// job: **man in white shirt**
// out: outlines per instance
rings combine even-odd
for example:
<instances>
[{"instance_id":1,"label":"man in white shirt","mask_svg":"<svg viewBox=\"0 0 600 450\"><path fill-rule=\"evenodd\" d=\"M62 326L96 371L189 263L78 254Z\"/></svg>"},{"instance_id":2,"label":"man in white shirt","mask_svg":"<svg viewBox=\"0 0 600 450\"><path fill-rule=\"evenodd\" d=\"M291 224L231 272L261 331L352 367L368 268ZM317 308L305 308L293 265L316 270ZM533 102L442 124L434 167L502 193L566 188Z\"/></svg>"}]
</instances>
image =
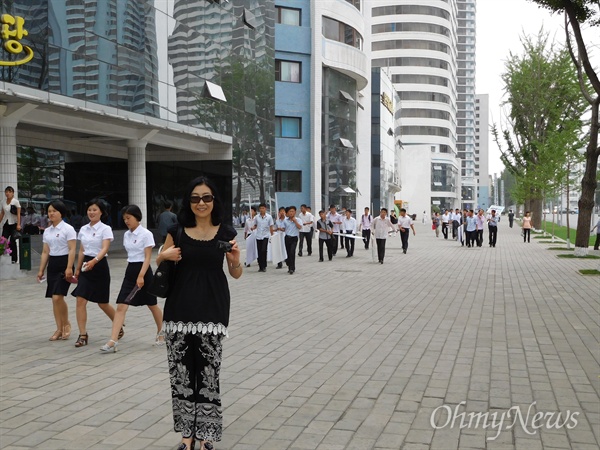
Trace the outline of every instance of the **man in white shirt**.
<instances>
[{"instance_id":1,"label":"man in white shirt","mask_svg":"<svg viewBox=\"0 0 600 450\"><path fill-rule=\"evenodd\" d=\"M327 213L326 220L332 222L334 235L337 233L340 233L340 227L342 223L342 216L337 213L335 205L331 205L329 213ZM333 236L335 241L332 245L333 255L336 255L338 247L337 236ZM342 242L343 237L340 234L340 242ZM343 249L343 244L342 247Z\"/></svg>"},{"instance_id":2,"label":"man in white shirt","mask_svg":"<svg viewBox=\"0 0 600 450\"><path fill-rule=\"evenodd\" d=\"M401 236L403 253L406 255L408 247L408 242L410 229L412 229L414 235L416 234L415 231L412 219L406 214L406 209L402 208L400 210L400 216L398 219L398 226Z\"/></svg>"},{"instance_id":3,"label":"man in white shirt","mask_svg":"<svg viewBox=\"0 0 600 450\"><path fill-rule=\"evenodd\" d=\"M460 222L462 218L459 207L458 209L457 207L455 211L452 215L451 213L452 235L454 240L458 240L458 228L460 224Z\"/></svg>"},{"instance_id":4,"label":"man in white shirt","mask_svg":"<svg viewBox=\"0 0 600 450\"><path fill-rule=\"evenodd\" d=\"M267 262L267 254L269 239L274 232L274 222L272 216L266 214L266 204L262 202L259 206L259 214L255 216L253 230L255 230L256 236L256 242L258 254L258 258L259 272L266 272Z\"/></svg>"},{"instance_id":5,"label":"man in white shirt","mask_svg":"<svg viewBox=\"0 0 600 450\"><path fill-rule=\"evenodd\" d=\"M389 230L394 228L393 224L387 216L388 210L385 208L381 208L380 215L373 220L371 225L372 233L375 238L377 247L378 259L379 263L383 264L385 253L385 246Z\"/></svg>"},{"instance_id":6,"label":"man in white shirt","mask_svg":"<svg viewBox=\"0 0 600 450\"><path fill-rule=\"evenodd\" d=\"M352 212L350 209L346 209L346 217L342 218L342 223L344 234L355 236L354 235L356 232L357 223L355 218L352 217ZM346 237L345 240L345 245L347 253L347 257L352 257L354 252L355 240L353 237L351 238Z\"/></svg>"},{"instance_id":7,"label":"man in white shirt","mask_svg":"<svg viewBox=\"0 0 600 450\"><path fill-rule=\"evenodd\" d=\"M309 257L312 253L312 246L311 231L314 224L314 217L307 209L307 205L302 204L300 213L297 217L302 223L302 228L300 231L298 256L302 258L303 243L306 239L307 247L307 253Z\"/></svg>"},{"instance_id":8,"label":"man in white shirt","mask_svg":"<svg viewBox=\"0 0 600 450\"><path fill-rule=\"evenodd\" d=\"M362 235L364 244L365 245L365 249L369 249L370 238L371 234L371 224L373 220L369 212L370 211L368 207L364 207L364 213L361 217L361 221L359 225L359 231L362 231Z\"/></svg>"},{"instance_id":9,"label":"man in white shirt","mask_svg":"<svg viewBox=\"0 0 600 450\"><path fill-rule=\"evenodd\" d=\"M450 220L450 216L448 211L449 210L445 209L443 215L441 216L442 226L442 233L444 237L444 239L448 239L448 225Z\"/></svg>"},{"instance_id":10,"label":"man in white shirt","mask_svg":"<svg viewBox=\"0 0 600 450\"><path fill-rule=\"evenodd\" d=\"M489 246L495 248L497 237L497 232L498 226L499 216L496 215L496 210L491 209L491 214L487 217L489 236Z\"/></svg>"}]
</instances>

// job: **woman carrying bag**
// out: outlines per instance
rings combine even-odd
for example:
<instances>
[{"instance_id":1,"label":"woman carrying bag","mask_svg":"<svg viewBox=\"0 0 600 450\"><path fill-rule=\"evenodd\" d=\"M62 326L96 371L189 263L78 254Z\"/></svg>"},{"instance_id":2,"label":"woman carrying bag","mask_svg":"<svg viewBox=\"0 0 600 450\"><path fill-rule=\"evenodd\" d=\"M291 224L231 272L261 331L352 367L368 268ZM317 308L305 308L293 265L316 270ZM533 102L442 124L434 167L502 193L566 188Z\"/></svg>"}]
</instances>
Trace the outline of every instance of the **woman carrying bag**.
<instances>
[{"instance_id":1,"label":"woman carrying bag","mask_svg":"<svg viewBox=\"0 0 600 450\"><path fill-rule=\"evenodd\" d=\"M221 441L223 425L219 378L222 358L222 342L228 333L230 305L230 295L227 278L223 269L223 260L226 259L227 270L232 277L237 279L243 274L238 245L234 239L237 233L231 226L222 222L222 202L212 181L204 177L198 177L192 181L184 194L177 226L170 228L163 250L157 257L157 266L163 261L172 261L176 263L174 274L165 303L163 328L165 336L171 385L172 402L175 432L181 432L183 438L177 450L189 450L194 448L194 442L199 441L201 450L212 450L212 441ZM178 246L174 246L174 240L179 233Z\"/></svg>"}]
</instances>

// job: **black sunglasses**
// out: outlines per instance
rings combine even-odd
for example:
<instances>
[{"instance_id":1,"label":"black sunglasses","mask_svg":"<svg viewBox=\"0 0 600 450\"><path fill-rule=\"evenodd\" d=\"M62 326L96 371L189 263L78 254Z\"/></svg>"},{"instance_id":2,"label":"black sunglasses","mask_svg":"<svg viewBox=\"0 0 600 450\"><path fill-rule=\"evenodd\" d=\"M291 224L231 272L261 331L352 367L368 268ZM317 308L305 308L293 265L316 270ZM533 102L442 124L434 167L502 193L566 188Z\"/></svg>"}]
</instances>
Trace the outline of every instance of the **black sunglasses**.
<instances>
[{"instance_id":1,"label":"black sunglasses","mask_svg":"<svg viewBox=\"0 0 600 450\"><path fill-rule=\"evenodd\" d=\"M190 197L190 202L193 204L199 203L201 200L205 203L212 203L215 197L211 194L206 194L201 196L197 195L194 195Z\"/></svg>"}]
</instances>

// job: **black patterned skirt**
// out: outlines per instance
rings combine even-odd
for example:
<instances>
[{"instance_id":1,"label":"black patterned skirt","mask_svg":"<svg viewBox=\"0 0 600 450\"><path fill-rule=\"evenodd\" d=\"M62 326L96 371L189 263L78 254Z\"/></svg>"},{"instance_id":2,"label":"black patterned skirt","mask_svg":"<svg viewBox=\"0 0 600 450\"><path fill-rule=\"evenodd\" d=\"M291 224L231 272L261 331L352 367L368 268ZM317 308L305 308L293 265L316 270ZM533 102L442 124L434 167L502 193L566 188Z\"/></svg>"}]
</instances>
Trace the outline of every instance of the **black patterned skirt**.
<instances>
[{"instance_id":1,"label":"black patterned skirt","mask_svg":"<svg viewBox=\"0 0 600 450\"><path fill-rule=\"evenodd\" d=\"M81 297L86 300L97 303L109 303L110 293L110 273L107 258L102 258L95 266L92 270L84 271L80 272L77 286L71 295L77 297ZM87 262L95 258L91 256L85 256L83 261Z\"/></svg>"},{"instance_id":2,"label":"black patterned skirt","mask_svg":"<svg viewBox=\"0 0 600 450\"><path fill-rule=\"evenodd\" d=\"M138 276L143 264L142 262L130 262L127 266L125 274L117 300L117 304L124 303L127 297L136 285ZM152 269L149 267L144 276L144 286L134 296L128 304L132 306L148 306L157 305L157 298L146 291L147 286L151 284L153 277Z\"/></svg>"},{"instance_id":3,"label":"black patterned skirt","mask_svg":"<svg viewBox=\"0 0 600 450\"><path fill-rule=\"evenodd\" d=\"M166 333L167 352L171 386L174 430L181 433L184 439L192 437L197 440L220 441L222 437L223 423L223 413L221 403L219 376L222 358L222 334L182 332L170 329Z\"/></svg>"},{"instance_id":4,"label":"black patterned skirt","mask_svg":"<svg viewBox=\"0 0 600 450\"><path fill-rule=\"evenodd\" d=\"M47 287L45 297L50 299L54 295L59 295L64 296L68 294L70 283L65 280L65 271L68 261L68 255L61 255L59 256L49 256L47 268Z\"/></svg>"}]
</instances>

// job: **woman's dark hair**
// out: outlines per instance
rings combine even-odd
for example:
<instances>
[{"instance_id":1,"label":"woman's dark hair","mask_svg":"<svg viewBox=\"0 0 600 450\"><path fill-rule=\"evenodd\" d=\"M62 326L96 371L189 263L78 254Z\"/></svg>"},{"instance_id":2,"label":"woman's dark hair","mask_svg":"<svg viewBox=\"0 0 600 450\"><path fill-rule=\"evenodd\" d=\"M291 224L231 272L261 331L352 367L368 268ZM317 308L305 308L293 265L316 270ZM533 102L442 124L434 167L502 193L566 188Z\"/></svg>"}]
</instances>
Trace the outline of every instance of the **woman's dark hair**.
<instances>
[{"instance_id":1,"label":"woman's dark hair","mask_svg":"<svg viewBox=\"0 0 600 450\"><path fill-rule=\"evenodd\" d=\"M5 192L13 192L14 194L14 188L11 186L7 186L4 191Z\"/></svg>"},{"instance_id":2,"label":"woman's dark hair","mask_svg":"<svg viewBox=\"0 0 600 450\"><path fill-rule=\"evenodd\" d=\"M98 198L92 198L86 205L86 214L91 205L97 205L101 212L101 218L104 219L107 215L107 206L106 202L102 199Z\"/></svg>"},{"instance_id":3,"label":"woman's dark hair","mask_svg":"<svg viewBox=\"0 0 600 450\"><path fill-rule=\"evenodd\" d=\"M133 216L139 222L141 222L142 218L142 213L140 209L137 205L131 204L133 205L126 205L126 206L122 208L121 213L123 217L126 214Z\"/></svg>"},{"instance_id":4,"label":"woman's dark hair","mask_svg":"<svg viewBox=\"0 0 600 450\"><path fill-rule=\"evenodd\" d=\"M213 208L211 214L211 219L212 225L220 225L223 219L223 206L216 186L214 182L205 176L199 176L191 181L183 197L181 210L178 216L178 220L181 225L185 227L196 227L196 217L191 208L191 194L195 187L201 185L207 186L211 191L214 198L213 201Z\"/></svg>"},{"instance_id":5,"label":"woman's dark hair","mask_svg":"<svg viewBox=\"0 0 600 450\"><path fill-rule=\"evenodd\" d=\"M46 207L46 211L51 207L60 213L62 218L66 218L68 215L68 210L66 206L62 201L58 200L53 200L48 203Z\"/></svg>"}]
</instances>

